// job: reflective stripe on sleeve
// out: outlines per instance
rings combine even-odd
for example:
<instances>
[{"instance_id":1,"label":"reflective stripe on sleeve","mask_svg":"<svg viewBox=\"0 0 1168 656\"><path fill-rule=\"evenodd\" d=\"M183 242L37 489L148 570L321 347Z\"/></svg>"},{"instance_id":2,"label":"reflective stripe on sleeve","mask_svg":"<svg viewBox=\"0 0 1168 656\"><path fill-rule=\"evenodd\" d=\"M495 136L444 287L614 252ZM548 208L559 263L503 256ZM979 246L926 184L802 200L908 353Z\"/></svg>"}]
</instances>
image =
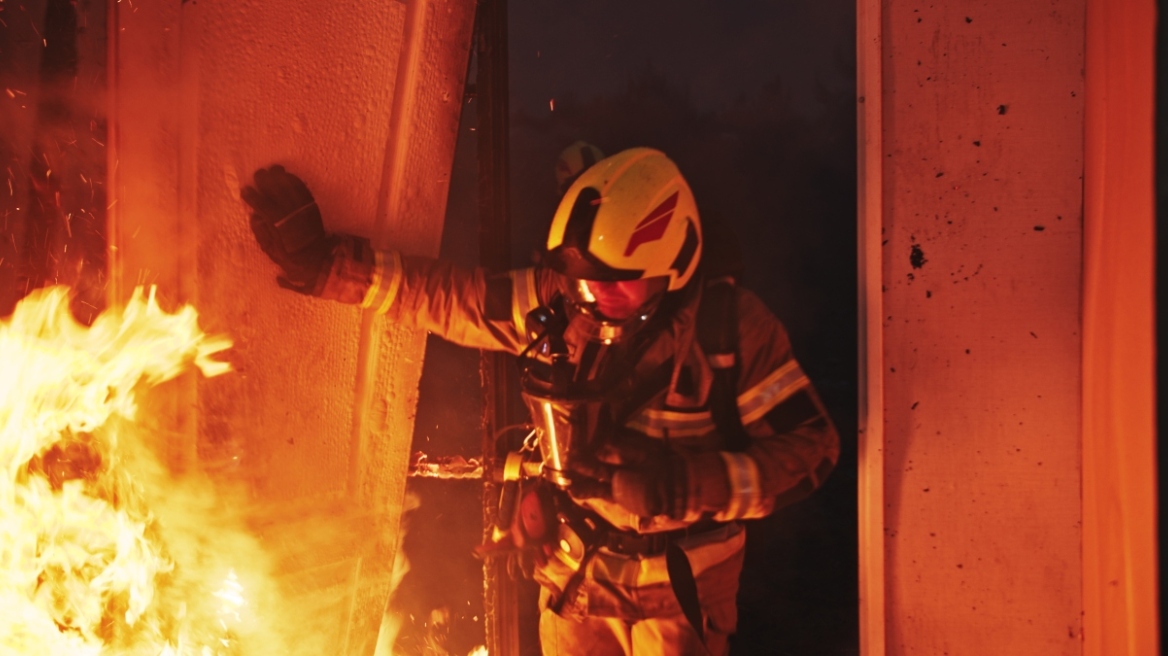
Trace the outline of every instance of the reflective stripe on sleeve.
<instances>
[{"instance_id":1,"label":"reflective stripe on sleeve","mask_svg":"<svg viewBox=\"0 0 1168 656\"><path fill-rule=\"evenodd\" d=\"M766 513L762 510L761 479L757 464L751 456L741 453L720 452L721 456L726 465L730 496L727 508L714 517L719 521L757 517Z\"/></svg>"},{"instance_id":2,"label":"reflective stripe on sleeve","mask_svg":"<svg viewBox=\"0 0 1168 656\"><path fill-rule=\"evenodd\" d=\"M376 313L383 314L389 309L396 297L401 285L403 275L400 254L395 251L391 252L375 251L375 259L372 283L362 302L362 307L374 309Z\"/></svg>"},{"instance_id":3,"label":"reflective stripe on sleeve","mask_svg":"<svg viewBox=\"0 0 1168 656\"><path fill-rule=\"evenodd\" d=\"M525 344L529 341L526 332L526 317L528 313L539 305L534 268L528 268L509 272L513 284L512 303L512 318L521 342Z\"/></svg>"},{"instance_id":4,"label":"reflective stripe on sleeve","mask_svg":"<svg viewBox=\"0 0 1168 656\"><path fill-rule=\"evenodd\" d=\"M733 367L736 362L736 353L726 353L722 354L716 353L707 355L707 361L712 369L727 369Z\"/></svg>"},{"instance_id":5,"label":"reflective stripe on sleeve","mask_svg":"<svg viewBox=\"0 0 1168 656\"><path fill-rule=\"evenodd\" d=\"M777 369L762 381L738 397L739 410L744 424L749 424L762 418L766 413L801 389L809 385L809 380L793 358Z\"/></svg>"},{"instance_id":6,"label":"reflective stripe on sleeve","mask_svg":"<svg viewBox=\"0 0 1168 656\"><path fill-rule=\"evenodd\" d=\"M762 418L769 411L809 384L809 380L794 360L789 360L749 390L739 395L737 401L743 424L749 424ZM647 408L633 416L626 424L629 428L653 437L697 437L714 430L715 426L710 412L682 412Z\"/></svg>"}]
</instances>

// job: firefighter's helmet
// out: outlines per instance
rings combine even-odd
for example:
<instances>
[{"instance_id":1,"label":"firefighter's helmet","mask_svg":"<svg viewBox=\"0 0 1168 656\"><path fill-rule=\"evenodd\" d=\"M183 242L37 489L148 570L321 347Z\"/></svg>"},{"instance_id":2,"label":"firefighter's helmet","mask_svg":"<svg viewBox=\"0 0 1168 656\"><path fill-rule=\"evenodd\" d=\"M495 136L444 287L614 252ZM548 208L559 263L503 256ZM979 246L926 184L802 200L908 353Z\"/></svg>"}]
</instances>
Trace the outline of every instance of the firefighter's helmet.
<instances>
[{"instance_id":1,"label":"firefighter's helmet","mask_svg":"<svg viewBox=\"0 0 1168 656\"><path fill-rule=\"evenodd\" d=\"M650 148L633 148L604 159L585 170L564 194L552 222L547 241L547 261L552 268L569 277L580 280L612 281L663 278L667 279L666 291L677 291L686 286L693 276L702 253L702 232L696 204L691 190L675 164L661 152Z\"/></svg>"}]
</instances>

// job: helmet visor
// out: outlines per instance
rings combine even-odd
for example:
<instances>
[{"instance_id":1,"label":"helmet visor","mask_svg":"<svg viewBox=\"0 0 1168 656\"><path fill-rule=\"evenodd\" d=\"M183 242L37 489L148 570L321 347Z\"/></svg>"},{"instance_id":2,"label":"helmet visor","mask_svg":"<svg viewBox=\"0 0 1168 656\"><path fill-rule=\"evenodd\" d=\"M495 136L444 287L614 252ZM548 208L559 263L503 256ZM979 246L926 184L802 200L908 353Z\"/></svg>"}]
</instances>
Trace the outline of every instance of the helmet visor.
<instances>
[{"instance_id":1,"label":"helmet visor","mask_svg":"<svg viewBox=\"0 0 1168 656\"><path fill-rule=\"evenodd\" d=\"M654 310L668 286L668 277L654 277L645 279L608 281L573 279L569 291L569 298L582 309L600 320L623 321L642 315L648 315Z\"/></svg>"}]
</instances>

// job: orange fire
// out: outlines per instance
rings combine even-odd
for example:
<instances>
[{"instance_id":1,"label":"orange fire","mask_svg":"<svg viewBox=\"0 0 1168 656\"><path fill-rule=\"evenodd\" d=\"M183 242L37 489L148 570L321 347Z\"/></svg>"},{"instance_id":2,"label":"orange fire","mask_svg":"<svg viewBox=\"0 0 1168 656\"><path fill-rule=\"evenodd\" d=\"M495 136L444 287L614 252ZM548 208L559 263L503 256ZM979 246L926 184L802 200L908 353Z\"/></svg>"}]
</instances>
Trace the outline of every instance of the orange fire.
<instances>
[{"instance_id":1,"label":"orange fire","mask_svg":"<svg viewBox=\"0 0 1168 656\"><path fill-rule=\"evenodd\" d=\"M199 655L280 653L277 640L259 620L265 599L274 598L264 576L264 559L257 543L224 510L226 503L205 479L170 477L152 453L161 446L135 422L142 393L194 367L207 377L223 374L231 367L214 357L231 346L227 338L207 336L199 329L195 309L186 307L173 314L162 311L151 293L138 289L125 308L105 312L88 329L71 319L66 288L54 288L33 293L0 326L0 547L0 653L73 656L89 654Z\"/></svg>"}]
</instances>

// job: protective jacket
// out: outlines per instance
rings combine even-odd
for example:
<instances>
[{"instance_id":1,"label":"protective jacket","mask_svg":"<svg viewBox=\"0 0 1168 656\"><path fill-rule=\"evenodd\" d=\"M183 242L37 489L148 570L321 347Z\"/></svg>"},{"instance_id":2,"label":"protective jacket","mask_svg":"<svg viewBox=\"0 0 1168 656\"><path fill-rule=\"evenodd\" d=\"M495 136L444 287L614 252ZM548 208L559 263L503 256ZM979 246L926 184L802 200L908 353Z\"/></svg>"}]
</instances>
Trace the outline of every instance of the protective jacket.
<instances>
[{"instance_id":1,"label":"protective jacket","mask_svg":"<svg viewBox=\"0 0 1168 656\"><path fill-rule=\"evenodd\" d=\"M537 573L547 603L557 601L561 617L616 618L633 622L682 614L671 587L659 541L645 540L646 549L622 548L645 534L667 535L686 552L696 582L708 633L728 635L735 629L734 601L746 534L736 520L759 518L808 494L822 483L838 459L838 437L811 384L796 362L784 327L752 292L737 288L739 380L737 402L744 427L752 439L746 451L725 451L708 405L713 371L695 336L697 310L702 299L700 280L683 292L672 293L669 305L657 310L662 316L631 369L616 412L630 435L683 459L686 472L685 512L675 516L639 517L606 499L577 500L629 538L599 549L568 599L558 600L581 564L559 551ZM324 296L359 303L397 322L412 324L462 346L518 353L529 343L524 324L527 313L563 291L568 281L556 272L538 266L493 276L480 269L464 270L434 259L379 253L352 253L336 258Z\"/></svg>"}]
</instances>

